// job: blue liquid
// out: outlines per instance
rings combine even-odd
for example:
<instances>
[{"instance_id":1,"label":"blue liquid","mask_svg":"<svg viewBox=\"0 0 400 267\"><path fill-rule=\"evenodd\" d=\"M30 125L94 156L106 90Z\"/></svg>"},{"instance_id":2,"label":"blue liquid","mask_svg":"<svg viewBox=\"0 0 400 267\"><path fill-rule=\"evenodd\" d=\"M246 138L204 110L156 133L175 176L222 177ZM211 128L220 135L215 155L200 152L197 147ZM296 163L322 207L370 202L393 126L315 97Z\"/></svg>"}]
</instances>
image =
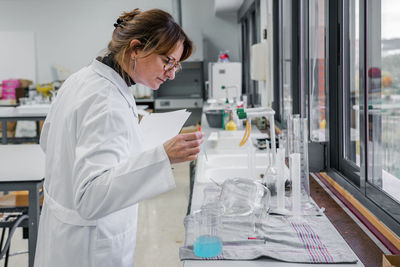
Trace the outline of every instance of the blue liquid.
<instances>
[{"instance_id":1,"label":"blue liquid","mask_svg":"<svg viewBox=\"0 0 400 267\"><path fill-rule=\"evenodd\" d=\"M204 235L197 238L194 243L194 253L196 256L203 257L215 257L222 253L222 243L221 239L215 236Z\"/></svg>"}]
</instances>

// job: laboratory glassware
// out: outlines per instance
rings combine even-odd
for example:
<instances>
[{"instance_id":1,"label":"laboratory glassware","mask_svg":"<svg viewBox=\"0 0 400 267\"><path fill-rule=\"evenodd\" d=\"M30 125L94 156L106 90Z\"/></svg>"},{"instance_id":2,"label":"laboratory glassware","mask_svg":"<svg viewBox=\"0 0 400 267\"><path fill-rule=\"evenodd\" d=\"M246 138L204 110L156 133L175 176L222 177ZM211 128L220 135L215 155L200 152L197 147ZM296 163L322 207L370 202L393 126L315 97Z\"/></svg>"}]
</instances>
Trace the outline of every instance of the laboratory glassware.
<instances>
[{"instance_id":1,"label":"laboratory glassware","mask_svg":"<svg viewBox=\"0 0 400 267\"><path fill-rule=\"evenodd\" d=\"M277 205L276 212L279 213L284 214L288 212L285 208L285 177L284 173L285 167L285 149L283 148L279 148L277 153L278 165L279 169L278 174L279 174L276 181L277 201Z\"/></svg>"},{"instance_id":2,"label":"laboratory glassware","mask_svg":"<svg viewBox=\"0 0 400 267\"><path fill-rule=\"evenodd\" d=\"M292 214L296 216L301 215L301 187L300 166L300 153L291 153L289 157L290 170L292 185Z\"/></svg>"},{"instance_id":3,"label":"laboratory glassware","mask_svg":"<svg viewBox=\"0 0 400 267\"><path fill-rule=\"evenodd\" d=\"M285 156L284 154L285 158L286 158L288 154L287 145L288 140L287 138L288 134L287 130L282 130L281 134L278 135L278 140L279 148L284 148L285 150Z\"/></svg>"},{"instance_id":4,"label":"laboratory glassware","mask_svg":"<svg viewBox=\"0 0 400 267\"><path fill-rule=\"evenodd\" d=\"M205 142L203 142L202 146L201 144L202 151L204 155L207 162L208 162L208 158L206 145L207 141Z\"/></svg>"},{"instance_id":5,"label":"laboratory glassware","mask_svg":"<svg viewBox=\"0 0 400 267\"><path fill-rule=\"evenodd\" d=\"M303 193L308 199L310 195L309 180L309 174L308 151L308 122L307 118L302 118L298 114L290 115L288 119L288 152L289 156L294 153L300 153L300 165L301 189Z\"/></svg>"},{"instance_id":6,"label":"laboratory glassware","mask_svg":"<svg viewBox=\"0 0 400 267\"><path fill-rule=\"evenodd\" d=\"M215 209L219 209L223 214L223 208L220 203L220 201L221 187L217 184L215 185L210 185L206 186L203 190L203 200L202 205L200 209L206 209L209 207L211 207Z\"/></svg>"},{"instance_id":7,"label":"laboratory glassware","mask_svg":"<svg viewBox=\"0 0 400 267\"><path fill-rule=\"evenodd\" d=\"M194 224L194 231L195 237L193 245L194 254L199 257L205 258L216 257L222 253L222 240L219 236L219 230L222 212L218 209L219 208L215 209L210 205L205 206L201 210L193 214Z\"/></svg>"},{"instance_id":8,"label":"laboratory glassware","mask_svg":"<svg viewBox=\"0 0 400 267\"><path fill-rule=\"evenodd\" d=\"M253 118L262 117L267 117L270 123L270 135L271 143L270 156L273 158L269 160L269 166L266 171L265 175L265 182L269 190L274 194L276 190L274 189L275 185L276 177L278 175L277 171L276 162L276 149L275 128L274 115L275 113L273 109L267 108L252 108L248 109L237 109L237 112L239 119L246 119L246 128L245 133L241 142L240 141L240 146L243 146L247 141L250 135L251 131L251 123L248 122Z\"/></svg>"},{"instance_id":9,"label":"laboratory glassware","mask_svg":"<svg viewBox=\"0 0 400 267\"><path fill-rule=\"evenodd\" d=\"M234 178L225 180L221 187L222 187L220 199L223 207L224 207L224 215L234 215L243 216L251 214L254 210L260 208L268 211L269 207L270 197L270 193L268 189L260 183L254 180L243 178Z\"/></svg>"},{"instance_id":10,"label":"laboratory glassware","mask_svg":"<svg viewBox=\"0 0 400 267\"><path fill-rule=\"evenodd\" d=\"M267 115L270 125L270 133L271 147L269 155L270 156L269 165L266 171L265 176L265 183L268 188L270 191L272 196L276 196L276 182L278 178L279 180L279 174L276 157L277 150L276 149L275 125L274 122L274 113L271 113ZM267 147L269 147L268 144Z\"/></svg>"},{"instance_id":11,"label":"laboratory glassware","mask_svg":"<svg viewBox=\"0 0 400 267\"><path fill-rule=\"evenodd\" d=\"M288 155L289 155L295 151L294 148L294 140L293 123L293 119L298 118L299 118L299 115L297 114L289 114L287 118L287 147L286 147Z\"/></svg>"},{"instance_id":12,"label":"laboratory glassware","mask_svg":"<svg viewBox=\"0 0 400 267\"><path fill-rule=\"evenodd\" d=\"M269 149L270 153L268 153L269 160L269 164L266 171L265 175L264 182L266 186L269 190L271 192L271 196L276 196L277 193L276 188L276 182L279 177L279 173L276 158L273 154L272 149Z\"/></svg>"}]
</instances>

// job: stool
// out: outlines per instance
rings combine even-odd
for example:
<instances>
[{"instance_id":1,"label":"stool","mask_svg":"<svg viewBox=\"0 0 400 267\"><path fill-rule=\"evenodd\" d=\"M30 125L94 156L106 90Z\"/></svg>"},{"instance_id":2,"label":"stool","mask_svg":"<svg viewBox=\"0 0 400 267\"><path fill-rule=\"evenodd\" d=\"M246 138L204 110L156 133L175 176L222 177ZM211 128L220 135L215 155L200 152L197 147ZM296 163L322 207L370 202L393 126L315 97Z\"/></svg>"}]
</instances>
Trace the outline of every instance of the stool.
<instances>
[{"instance_id":1,"label":"stool","mask_svg":"<svg viewBox=\"0 0 400 267\"><path fill-rule=\"evenodd\" d=\"M8 262L10 247L11 240L14 233L17 227L21 225L24 221L28 219L28 215L27 215L22 212L3 212L5 213L0 213L1 217L0 220L0 227L3 228L0 240L0 259L4 259L2 258L5 257L5 262L4 266L6 267L8 266ZM8 229L8 234L7 239L4 245L5 246L3 246L5 234L7 227Z\"/></svg>"}]
</instances>

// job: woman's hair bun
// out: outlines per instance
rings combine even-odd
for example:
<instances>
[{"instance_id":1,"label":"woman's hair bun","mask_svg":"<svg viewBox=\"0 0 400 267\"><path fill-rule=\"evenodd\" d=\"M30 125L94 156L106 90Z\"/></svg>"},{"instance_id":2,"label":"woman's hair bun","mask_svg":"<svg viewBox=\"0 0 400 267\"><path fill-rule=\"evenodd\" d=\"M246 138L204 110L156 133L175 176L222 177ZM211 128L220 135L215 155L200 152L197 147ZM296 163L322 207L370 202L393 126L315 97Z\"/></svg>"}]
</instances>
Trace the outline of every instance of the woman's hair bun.
<instances>
[{"instance_id":1,"label":"woman's hair bun","mask_svg":"<svg viewBox=\"0 0 400 267\"><path fill-rule=\"evenodd\" d=\"M126 12L122 13L122 14L119 18L120 20L125 21L129 21L135 19L133 18L142 12L137 8L129 12Z\"/></svg>"},{"instance_id":2,"label":"woman's hair bun","mask_svg":"<svg viewBox=\"0 0 400 267\"><path fill-rule=\"evenodd\" d=\"M174 19L169 13L159 9L153 9L142 12L137 8L129 12L123 12L114 25L115 27L108 48L109 53L115 55L115 59L121 64L126 64L131 55L132 49L138 49L142 52L137 56L146 57L152 54L163 55L169 55L182 41L183 47L183 52L178 61L183 61L189 57L193 50L193 44L180 26L176 23ZM137 40L141 43L134 46L131 45L132 40Z\"/></svg>"}]
</instances>

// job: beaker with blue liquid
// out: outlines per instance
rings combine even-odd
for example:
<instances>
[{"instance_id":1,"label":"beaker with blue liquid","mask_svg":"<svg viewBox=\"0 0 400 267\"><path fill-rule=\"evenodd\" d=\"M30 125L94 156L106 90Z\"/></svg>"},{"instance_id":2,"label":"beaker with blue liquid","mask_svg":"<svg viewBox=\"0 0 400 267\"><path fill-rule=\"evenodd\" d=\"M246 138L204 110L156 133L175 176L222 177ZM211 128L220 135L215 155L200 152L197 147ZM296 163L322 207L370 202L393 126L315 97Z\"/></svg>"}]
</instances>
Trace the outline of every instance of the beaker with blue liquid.
<instances>
[{"instance_id":1,"label":"beaker with blue liquid","mask_svg":"<svg viewBox=\"0 0 400 267\"><path fill-rule=\"evenodd\" d=\"M220 226L221 216L222 214L220 209L209 207L202 207L202 210L195 214L194 217L195 236L194 243L194 254L199 257L206 258L210 258L218 256L222 253L222 239L218 235L218 231Z\"/></svg>"}]
</instances>

